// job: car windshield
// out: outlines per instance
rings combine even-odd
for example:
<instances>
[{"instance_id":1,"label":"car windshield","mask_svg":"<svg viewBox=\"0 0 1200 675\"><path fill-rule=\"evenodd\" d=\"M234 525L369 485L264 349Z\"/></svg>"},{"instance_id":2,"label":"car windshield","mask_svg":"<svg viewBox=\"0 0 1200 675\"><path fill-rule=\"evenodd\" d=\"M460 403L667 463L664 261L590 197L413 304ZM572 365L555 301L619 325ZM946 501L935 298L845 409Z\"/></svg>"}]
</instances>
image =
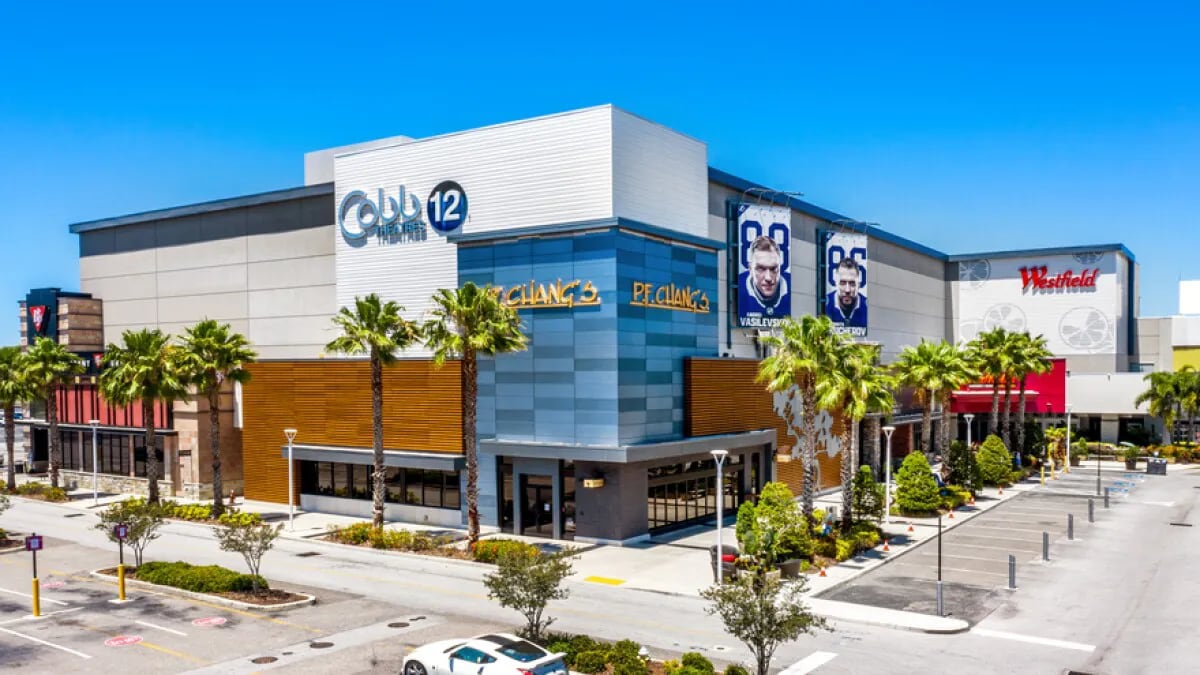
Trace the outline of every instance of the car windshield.
<instances>
[{"instance_id":1,"label":"car windshield","mask_svg":"<svg viewBox=\"0 0 1200 675\"><path fill-rule=\"evenodd\" d=\"M531 642L521 640L508 643L497 648L498 652L514 660L521 662L529 662L534 661L547 655L547 652Z\"/></svg>"}]
</instances>

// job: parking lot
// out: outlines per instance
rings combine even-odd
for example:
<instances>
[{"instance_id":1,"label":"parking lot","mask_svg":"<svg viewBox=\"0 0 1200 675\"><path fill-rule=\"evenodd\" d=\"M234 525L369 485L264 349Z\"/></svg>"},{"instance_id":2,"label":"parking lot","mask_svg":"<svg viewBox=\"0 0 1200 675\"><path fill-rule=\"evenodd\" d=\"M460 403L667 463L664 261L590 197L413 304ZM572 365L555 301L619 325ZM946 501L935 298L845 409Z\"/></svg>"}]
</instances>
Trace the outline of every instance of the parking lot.
<instances>
[{"instance_id":1,"label":"parking lot","mask_svg":"<svg viewBox=\"0 0 1200 675\"><path fill-rule=\"evenodd\" d=\"M90 569L112 563L98 561L98 550L47 537L38 558L42 617L31 617L31 554L23 552L0 554L0 667L43 672L72 672L171 673L199 670L224 673L249 672L304 663L313 659L327 669L336 654L377 643L388 645L420 644L426 635L446 629L446 621L440 617L405 612L403 608L359 596L287 586L289 590L314 593L320 598L316 605L277 614L233 609L211 603L129 587L127 603L118 604L115 584L88 576ZM366 670L372 663L371 655L356 654ZM403 651L399 646L389 659L394 662Z\"/></svg>"},{"instance_id":2,"label":"parking lot","mask_svg":"<svg viewBox=\"0 0 1200 675\"><path fill-rule=\"evenodd\" d=\"M1042 564L1043 531L1049 535L1051 557L1059 546L1073 545L1067 542L1068 514L1073 514L1076 538L1082 538L1088 525L1088 498L1096 495L1096 474L1078 466L1075 471L988 510L953 528L945 530L941 538L941 576L946 614L975 624L995 610L1005 598L1009 577L1009 555L1015 556L1018 581L1027 566ZM932 614L936 614L936 585L939 570L937 538L932 539L890 562L820 596L829 599ZM1114 506L1143 479L1138 475L1112 471L1102 474L1102 487L1109 487ZM1102 499L1096 499L1094 505L1097 521L1105 517ZM943 517L943 525L948 526L953 521Z\"/></svg>"}]
</instances>

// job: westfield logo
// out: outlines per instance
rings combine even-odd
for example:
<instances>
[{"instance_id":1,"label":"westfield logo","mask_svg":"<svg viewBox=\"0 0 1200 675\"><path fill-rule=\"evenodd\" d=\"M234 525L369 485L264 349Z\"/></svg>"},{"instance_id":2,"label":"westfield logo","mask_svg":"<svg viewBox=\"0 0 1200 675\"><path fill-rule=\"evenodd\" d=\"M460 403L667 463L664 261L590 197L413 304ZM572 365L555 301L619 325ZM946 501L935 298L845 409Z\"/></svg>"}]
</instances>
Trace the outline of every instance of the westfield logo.
<instances>
[{"instance_id":1,"label":"westfield logo","mask_svg":"<svg viewBox=\"0 0 1200 675\"><path fill-rule=\"evenodd\" d=\"M1095 288L1100 269L1084 270L1078 273L1068 270L1053 276L1049 274L1047 265L1038 267L1021 267L1020 271L1023 285L1022 290L1056 290L1072 288Z\"/></svg>"},{"instance_id":2,"label":"westfield logo","mask_svg":"<svg viewBox=\"0 0 1200 675\"><path fill-rule=\"evenodd\" d=\"M47 307L44 305L36 305L29 308L33 322L35 331L40 334L44 332L46 313Z\"/></svg>"}]
</instances>

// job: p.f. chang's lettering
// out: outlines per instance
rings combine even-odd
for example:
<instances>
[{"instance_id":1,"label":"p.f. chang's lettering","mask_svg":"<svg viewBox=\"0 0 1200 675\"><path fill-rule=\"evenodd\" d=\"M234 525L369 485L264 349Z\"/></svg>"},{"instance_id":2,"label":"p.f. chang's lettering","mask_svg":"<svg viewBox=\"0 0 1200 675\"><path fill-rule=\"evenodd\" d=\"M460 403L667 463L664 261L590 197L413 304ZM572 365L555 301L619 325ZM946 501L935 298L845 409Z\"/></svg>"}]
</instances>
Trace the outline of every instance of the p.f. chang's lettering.
<instances>
[{"instance_id":1,"label":"p.f. chang's lettering","mask_svg":"<svg viewBox=\"0 0 1200 675\"><path fill-rule=\"evenodd\" d=\"M566 282L558 278L555 283L538 283L532 280L526 284L516 286L496 288L496 291L504 304L519 309L550 308L568 308L601 305L601 300L597 290L591 281L574 280Z\"/></svg>"},{"instance_id":2,"label":"p.f. chang's lettering","mask_svg":"<svg viewBox=\"0 0 1200 675\"><path fill-rule=\"evenodd\" d=\"M708 296L702 291L698 289L694 290L687 286L679 287L673 284L659 285L647 282L634 281L632 298L630 304L638 306L701 313L710 313L710 304Z\"/></svg>"},{"instance_id":3,"label":"p.f. chang's lettering","mask_svg":"<svg viewBox=\"0 0 1200 675\"><path fill-rule=\"evenodd\" d=\"M1074 288L1095 288L1100 269L1084 270L1077 274L1070 269L1054 276L1049 275L1047 265L1038 267L1021 267L1020 271L1023 284L1022 290L1056 290Z\"/></svg>"}]
</instances>

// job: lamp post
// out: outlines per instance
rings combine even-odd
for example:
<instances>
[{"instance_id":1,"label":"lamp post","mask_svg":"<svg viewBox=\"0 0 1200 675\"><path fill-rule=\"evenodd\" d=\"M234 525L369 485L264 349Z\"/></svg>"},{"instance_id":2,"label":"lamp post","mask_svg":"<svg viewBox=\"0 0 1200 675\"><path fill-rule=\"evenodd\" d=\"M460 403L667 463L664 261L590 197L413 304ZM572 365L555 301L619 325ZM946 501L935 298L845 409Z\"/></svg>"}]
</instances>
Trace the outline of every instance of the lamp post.
<instances>
[{"instance_id":1,"label":"lamp post","mask_svg":"<svg viewBox=\"0 0 1200 675\"><path fill-rule=\"evenodd\" d=\"M940 510L938 516L937 555L937 582L936 595L937 613L939 617L944 616L943 593L942 568L942 518Z\"/></svg>"},{"instance_id":2,"label":"lamp post","mask_svg":"<svg viewBox=\"0 0 1200 675\"><path fill-rule=\"evenodd\" d=\"M1071 418L1072 406L1068 404L1066 407L1066 463L1063 469L1064 472L1069 473L1070 460L1071 454Z\"/></svg>"},{"instance_id":3,"label":"lamp post","mask_svg":"<svg viewBox=\"0 0 1200 675\"><path fill-rule=\"evenodd\" d=\"M890 495L891 491L890 480L891 454L891 443L892 435L895 430L894 426L889 425L882 428L886 436L885 480L885 505L884 524L890 524L890 503L891 499Z\"/></svg>"},{"instance_id":4,"label":"lamp post","mask_svg":"<svg viewBox=\"0 0 1200 675\"><path fill-rule=\"evenodd\" d=\"M289 517L289 531L294 531L294 497L293 476L294 472L293 463L293 443L298 431L293 428L288 428L283 430L288 442L288 495Z\"/></svg>"},{"instance_id":5,"label":"lamp post","mask_svg":"<svg viewBox=\"0 0 1200 675\"><path fill-rule=\"evenodd\" d=\"M722 540L723 518L723 503L724 499L723 488L723 464L729 452L723 449L718 449L709 452L715 459L717 470L717 514L716 533L717 551L715 560L717 573L717 585L723 584L723 549Z\"/></svg>"},{"instance_id":6,"label":"lamp post","mask_svg":"<svg viewBox=\"0 0 1200 675\"><path fill-rule=\"evenodd\" d=\"M966 421L967 425L967 445L969 451L972 443L972 422L975 416L975 415L971 413L967 413L963 415L963 416Z\"/></svg>"},{"instance_id":7,"label":"lamp post","mask_svg":"<svg viewBox=\"0 0 1200 675\"><path fill-rule=\"evenodd\" d=\"M92 428L92 436L93 490L93 507L98 506L98 490L97 486L98 482L97 461L97 433L99 420L94 419L89 421L89 424Z\"/></svg>"}]
</instances>

